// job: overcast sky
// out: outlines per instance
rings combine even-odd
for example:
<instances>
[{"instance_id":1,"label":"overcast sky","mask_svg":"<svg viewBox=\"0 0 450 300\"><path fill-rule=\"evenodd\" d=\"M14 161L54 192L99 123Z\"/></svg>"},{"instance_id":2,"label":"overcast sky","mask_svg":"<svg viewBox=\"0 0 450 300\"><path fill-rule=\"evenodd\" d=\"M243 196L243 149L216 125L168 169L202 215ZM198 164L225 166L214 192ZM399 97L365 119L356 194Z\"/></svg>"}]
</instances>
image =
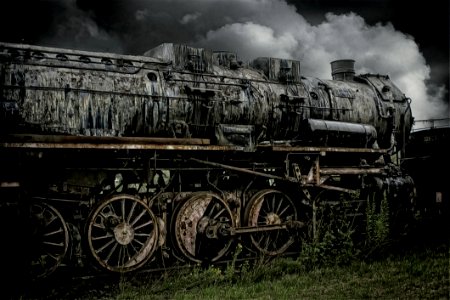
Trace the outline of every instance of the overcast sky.
<instances>
[{"instance_id":1,"label":"overcast sky","mask_svg":"<svg viewBox=\"0 0 450 300\"><path fill-rule=\"evenodd\" d=\"M433 5L420 4L416 6L410 1L387 0L173 0L14 0L1 2L0 31L0 42L23 42L21 43L138 55L164 42L186 43L190 45L237 52L239 58L245 61L261 56L271 56L301 60L302 72L305 76L312 76L327 79L331 78L329 61L342 58L355 58L357 73L374 73L387 74L408 97L412 98L413 114L417 120L423 119L449 117L448 102L449 64L449 1L433 1Z\"/></svg>"}]
</instances>

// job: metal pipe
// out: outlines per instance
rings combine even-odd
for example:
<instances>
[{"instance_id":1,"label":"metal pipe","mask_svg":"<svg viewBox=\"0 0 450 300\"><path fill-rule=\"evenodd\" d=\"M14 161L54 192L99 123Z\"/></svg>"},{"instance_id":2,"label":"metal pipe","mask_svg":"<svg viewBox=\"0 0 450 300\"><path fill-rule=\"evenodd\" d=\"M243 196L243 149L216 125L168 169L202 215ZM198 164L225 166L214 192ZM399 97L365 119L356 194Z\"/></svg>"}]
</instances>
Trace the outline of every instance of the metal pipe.
<instances>
[{"instance_id":1,"label":"metal pipe","mask_svg":"<svg viewBox=\"0 0 450 300\"><path fill-rule=\"evenodd\" d=\"M383 172L383 168L321 168L320 170L320 174L323 175L351 175L370 174L382 174Z\"/></svg>"},{"instance_id":2,"label":"metal pipe","mask_svg":"<svg viewBox=\"0 0 450 300\"><path fill-rule=\"evenodd\" d=\"M343 192L350 194L354 194L358 192L355 190L339 187L333 186L322 184L317 186L320 188L322 188L324 189L336 191Z\"/></svg>"},{"instance_id":3,"label":"metal pipe","mask_svg":"<svg viewBox=\"0 0 450 300\"><path fill-rule=\"evenodd\" d=\"M294 182L298 180L288 177L287 178L269 174L250 170L242 168L226 165L218 163L201 160L193 158L190 158L190 160L195 161L195 162L216 167L220 167L222 168L231 170L244 173L255 175L268 178L281 180Z\"/></svg>"}]
</instances>

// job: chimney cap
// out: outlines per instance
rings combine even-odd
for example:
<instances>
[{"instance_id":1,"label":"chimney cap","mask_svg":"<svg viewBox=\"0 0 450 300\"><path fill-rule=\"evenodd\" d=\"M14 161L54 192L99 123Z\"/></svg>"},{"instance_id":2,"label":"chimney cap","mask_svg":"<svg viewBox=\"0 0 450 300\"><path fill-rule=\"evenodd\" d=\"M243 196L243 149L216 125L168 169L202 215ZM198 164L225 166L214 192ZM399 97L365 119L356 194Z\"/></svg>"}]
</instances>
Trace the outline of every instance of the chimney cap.
<instances>
[{"instance_id":1,"label":"chimney cap","mask_svg":"<svg viewBox=\"0 0 450 300\"><path fill-rule=\"evenodd\" d=\"M330 62L331 66L332 76L333 80L352 80L355 74L354 63L355 65L355 60L351 59L339 59L341 60L337 60Z\"/></svg>"}]
</instances>

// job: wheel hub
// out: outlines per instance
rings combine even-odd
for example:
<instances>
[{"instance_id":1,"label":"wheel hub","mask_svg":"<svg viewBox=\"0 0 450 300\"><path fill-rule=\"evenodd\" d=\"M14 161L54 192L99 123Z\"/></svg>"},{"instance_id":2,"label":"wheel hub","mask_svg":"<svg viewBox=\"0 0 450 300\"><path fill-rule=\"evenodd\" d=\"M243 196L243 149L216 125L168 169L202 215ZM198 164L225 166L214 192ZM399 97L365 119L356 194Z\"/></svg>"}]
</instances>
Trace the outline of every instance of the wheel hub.
<instances>
[{"instance_id":1,"label":"wheel hub","mask_svg":"<svg viewBox=\"0 0 450 300\"><path fill-rule=\"evenodd\" d=\"M118 243L122 245L126 245L130 243L134 238L134 230L131 225L128 224L124 222L125 223L121 223L115 227L113 231L114 233L115 238Z\"/></svg>"},{"instance_id":2,"label":"wheel hub","mask_svg":"<svg viewBox=\"0 0 450 300\"><path fill-rule=\"evenodd\" d=\"M281 218L276 214L272 212L271 212L267 214L266 219L266 224L269 225L277 225L281 224Z\"/></svg>"}]
</instances>

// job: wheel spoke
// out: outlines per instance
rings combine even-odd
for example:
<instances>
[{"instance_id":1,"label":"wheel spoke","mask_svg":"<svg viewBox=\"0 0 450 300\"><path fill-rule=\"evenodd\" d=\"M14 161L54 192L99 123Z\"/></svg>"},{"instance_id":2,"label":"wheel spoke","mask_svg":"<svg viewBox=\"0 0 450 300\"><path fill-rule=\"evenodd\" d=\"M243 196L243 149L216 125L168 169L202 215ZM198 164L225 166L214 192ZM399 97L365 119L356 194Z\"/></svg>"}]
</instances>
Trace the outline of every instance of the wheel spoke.
<instances>
[{"instance_id":1,"label":"wheel spoke","mask_svg":"<svg viewBox=\"0 0 450 300\"><path fill-rule=\"evenodd\" d=\"M280 209L283 202L283 198L282 197L279 201L279 203L276 210L275 209L275 213L280 215L281 213L280 214L278 213Z\"/></svg>"},{"instance_id":2,"label":"wheel spoke","mask_svg":"<svg viewBox=\"0 0 450 300\"><path fill-rule=\"evenodd\" d=\"M137 202L133 202L132 206L129 213L127 220L127 223L130 223L131 218L134 212L135 208L137 204Z\"/></svg>"},{"instance_id":3,"label":"wheel spoke","mask_svg":"<svg viewBox=\"0 0 450 300\"><path fill-rule=\"evenodd\" d=\"M270 233L266 233L264 234L265 238L264 240L265 240L264 246L265 244L264 249L267 250L268 250L268 247L271 240L270 239Z\"/></svg>"},{"instance_id":4,"label":"wheel spoke","mask_svg":"<svg viewBox=\"0 0 450 300\"><path fill-rule=\"evenodd\" d=\"M93 225L93 226L101 229L105 229L107 228L103 225L105 224L101 224L95 223L91 225Z\"/></svg>"},{"instance_id":5,"label":"wheel spoke","mask_svg":"<svg viewBox=\"0 0 450 300\"><path fill-rule=\"evenodd\" d=\"M224 211L225 213L225 210L227 209L223 208L213 217L213 219L217 219Z\"/></svg>"},{"instance_id":6,"label":"wheel spoke","mask_svg":"<svg viewBox=\"0 0 450 300\"><path fill-rule=\"evenodd\" d=\"M56 234L64 232L64 229L63 228L59 228L59 229L54 231L43 234L44 237L48 237Z\"/></svg>"},{"instance_id":7,"label":"wheel spoke","mask_svg":"<svg viewBox=\"0 0 450 300\"><path fill-rule=\"evenodd\" d=\"M114 245L108 254L104 261L107 263L116 249L118 245L117 243L115 244Z\"/></svg>"},{"instance_id":8,"label":"wheel spoke","mask_svg":"<svg viewBox=\"0 0 450 300\"><path fill-rule=\"evenodd\" d=\"M150 237L150 234L148 233L135 233L134 236L137 237Z\"/></svg>"},{"instance_id":9,"label":"wheel spoke","mask_svg":"<svg viewBox=\"0 0 450 300\"><path fill-rule=\"evenodd\" d=\"M123 247L120 247L119 250L118 258L117 263L117 267L120 268L122 264L123 265L124 264L123 261L122 257Z\"/></svg>"},{"instance_id":10,"label":"wheel spoke","mask_svg":"<svg viewBox=\"0 0 450 300\"><path fill-rule=\"evenodd\" d=\"M151 221L150 219L149 221L133 228L135 229L133 230L137 231L137 230L142 228L148 225L154 224L153 223L152 219ZM136 233L135 235L137 235Z\"/></svg>"},{"instance_id":11,"label":"wheel spoke","mask_svg":"<svg viewBox=\"0 0 450 300\"><path fill-rule=\"evenodd\" d=\"M267 208L267 211L270 211L268 212L272 211L272 210L269 204L269 201L266 201L266 198L263 198L262 200Z\"/></svg>"},{"instance_id":12,"label":"wheel spoke","mask_svg":"<svg viewBox=\"0 0 450 300\"><path fill-rule=\"evenodd\" d=\"M260 237L258 241L258 244L260 244L264 238L264 234L262 233L261 232Z\"/></svg>"},{"instance_id":13,"label":"wheel spoke","mask_svg":"<svg viewBox=\"0 0 450 300\"><path fill-rule=\"evenodd\" d=\"M144 246L144 243L143 243L136 239L134 239L133 242L136 242L142 246Z\"/></svg>"},{"instance_id":14,"label":"wheel spoke","mask_svg":"<svg viewBox=\"0 0 450 300\"><path fill-rule=\"evenodd\" d=\"M281 216L285 213L288 208L289 210L289 206L287 206L277 215Z\"/></svg>"},{"instance_id":15,"label":"wheel spoke","mask_svg":"<svg viewBox=\"0 0 450 300\"><path fill-rule=\"evenodd\" d=\"M121 202L121 207L122 217L122 221L125 221L125 200L124 198Z\"/></svg>"},{"instance_id":16,"label":"wheel spoke","mask_svg":"<svg viewBox=\"0 0 450 300\"><path fill-rule=\"evenodd\" d=\"M45 253L48 254L46 255L56 261L59 259L58 257L54 255L49 252Z\"/></svg>"},{"instance_id":17,"label":"wheel spoke","mask_svg":"<svg viewBox=\"0 0 450 300\"><path fill-rule=\"evenodd\" d=\"M125 251L124 257L128 258L127 259L127 261L130 261L131 260L131 256L129 252L128 245L124 245L123 248L124 246L124 253Z\"/></svg>"},{"instance_id":18,"label":"wheel spoke","mask_svg":"<svg viewBox=\"0 0 450 300\"><path fill-rule=\"evenodd\" d=\"M208 217L211 218L212 215L215 210L216 205L212 205L212 206L208 213Z\"/></svg>"},{"instance_id":19,"label":"wheel spoke","mask_svg":"<svg viewBox=\"0 0 450 300\"><path fill-rule=\"evenodd\" d=\"M133 226L145 215L146 211L144 209L134 220L131 224Z\"/></svg>"},{"instance_id":20,"label":"wheel spoke","mask_svg":"<svg viewBox=\"0 0 450 300\"><path fill-rule=\"evenodd\" d=\"M130 245L136 254L138 251L138 249L132 244L138 240L133 240L129 245Z\"/></svg>"},{"instance_id":21,"label":"wheel spoke","mask_svg":"<svg viewBox=\"0 0 450 300\"><path fill-rule=\"evenodd\" d=\"M113 204L112 203L110 204L106 207L104 208L109 208L110 212L114 215L117 216L117 215L114 208Z\"/></svg>"},{"instance_id":22,"label":"wheel spoke","mask_svg":"<svg viewBox=\"0 0 450 300\"><path fill-rule=\"evenodd\" d=\"M107 234L103 236L92 237L92 240L95 241L107 238L110 238L114 236L110 233L108 231Z\"/></svg>"},{"instance_id":23,"label":"wheel spoke","mask_svg":"<svg viewBox=\"0 0 450 300\"><path fill-rule=\"evenodd\" d=\"M59 247L63 247L66 245L63 242L59 243L50 242L46 241L41 242L46 245L54 246Z\"/></svg>"},{"instance_id":24,"label":"wheel spoke","mask_svg":"<svg viewBox=\"0 0 450 300\"><path fill-rule=\"evenodd\" d=\"M110 240L110 241L105 244L100 249L96 250L97 254L100 253L113 243L116 241L113 239Z\"/></svg>"},{"instance_id":25,"label":"wheel spoke","mask_svg":"<svg viewBox=\"0 0 450 300\"><path fill-rule=\"evenodd\" d=\"M273 240L273 244L272 242L273 248L274 249L278 248L277 247L277 242L279 237L280 231L277 231L276 234L275 238Z\"/></svg>"},{"instance_id":26,"label":"wheel spoke","mask_svg":"<svg viewBox=\"0 0 450 300\"><path fill-rule=\"evenodd\" d=\"M58 217L54 215L52 215L51 219L47 222L46 222L45 226L48 226L56 220L58 219Z\"/></svg>"}]
</instances>

